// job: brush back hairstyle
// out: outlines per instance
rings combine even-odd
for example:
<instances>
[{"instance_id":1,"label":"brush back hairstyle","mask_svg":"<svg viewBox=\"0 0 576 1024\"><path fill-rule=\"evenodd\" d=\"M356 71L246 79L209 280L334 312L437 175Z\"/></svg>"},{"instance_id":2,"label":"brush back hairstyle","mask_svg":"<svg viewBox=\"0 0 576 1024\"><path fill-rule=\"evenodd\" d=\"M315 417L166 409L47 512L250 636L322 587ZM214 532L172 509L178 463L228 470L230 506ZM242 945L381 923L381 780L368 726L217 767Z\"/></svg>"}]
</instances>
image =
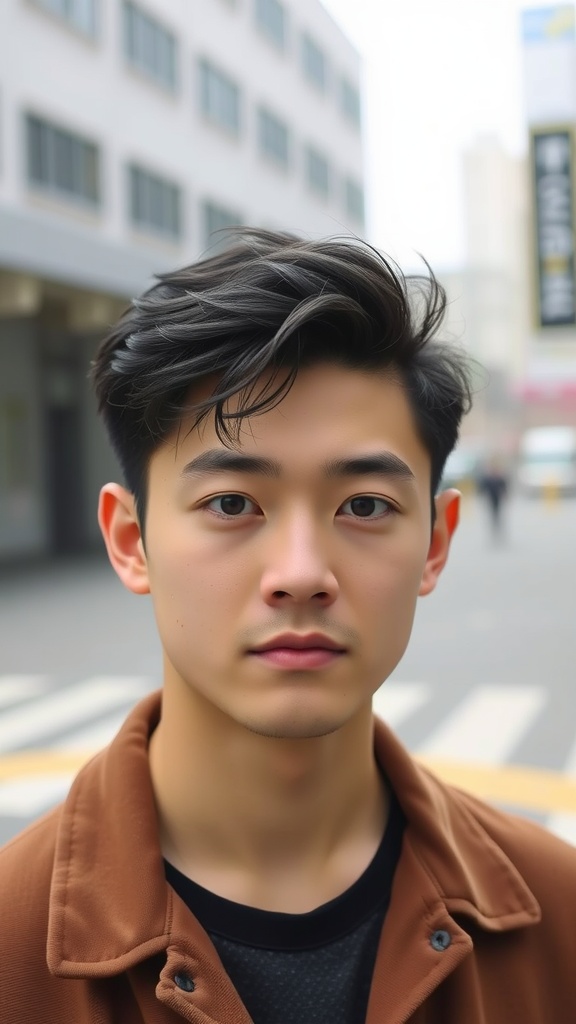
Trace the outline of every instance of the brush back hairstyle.
<instances>
[{"instance_id":1,"label":"brush back hairstyle","mask_svg":"<svg viewBox=\"0 0 576 1024\"><path fill-rule=\"evenodd\" d=\"M405 388L419 436L430 456L432 495L436 492L447 457L457 441L461 419L472 403L467 363L460 348L436 338L446 309L446 294L428 266L426 276L405 276L394 262L365 243L348 237L317 241L251 228L236 229L229 248L175 272L157 275L157 282L133 303L101 343L90 371L99 406L129 489L134 494L140 521L144 525L148 462L155 449L173 432L183 415L194 412L196 425L212 414L220 441L231 446L237 443L242 419L275 407L287 393L300 369L324 361L367 372L390 375ZM192 405L195 385L212 376L216 382L210 398ZM231 412L228 400L236 395L237 407Z\"/></svg>"}]
</instances>

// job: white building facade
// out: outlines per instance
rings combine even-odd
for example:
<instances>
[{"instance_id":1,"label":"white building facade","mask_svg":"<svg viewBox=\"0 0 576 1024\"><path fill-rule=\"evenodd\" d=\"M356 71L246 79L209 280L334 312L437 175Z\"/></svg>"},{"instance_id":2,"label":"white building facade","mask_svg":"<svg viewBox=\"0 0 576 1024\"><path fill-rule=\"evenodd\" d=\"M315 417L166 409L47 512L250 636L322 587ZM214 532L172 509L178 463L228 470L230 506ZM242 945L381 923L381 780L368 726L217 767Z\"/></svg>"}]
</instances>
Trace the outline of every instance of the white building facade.
<instances>
[{"instance_id":1,"label":"white building facade","mask_svg":"<svg viewBox=\"0 0 576 1024\"><path fill-rule=\"evenodd\" d=\"M2 0L0 7L0 560L82 550L98 542L95 509L98 486L117 470L94 409L85 377L97 340L130 299L149 283L154 273L190 263L215 243L214 230L238 223L290 230L312 237L364 232L363 167L359 56L317 0Z\"/></svg>"}]
</instances>

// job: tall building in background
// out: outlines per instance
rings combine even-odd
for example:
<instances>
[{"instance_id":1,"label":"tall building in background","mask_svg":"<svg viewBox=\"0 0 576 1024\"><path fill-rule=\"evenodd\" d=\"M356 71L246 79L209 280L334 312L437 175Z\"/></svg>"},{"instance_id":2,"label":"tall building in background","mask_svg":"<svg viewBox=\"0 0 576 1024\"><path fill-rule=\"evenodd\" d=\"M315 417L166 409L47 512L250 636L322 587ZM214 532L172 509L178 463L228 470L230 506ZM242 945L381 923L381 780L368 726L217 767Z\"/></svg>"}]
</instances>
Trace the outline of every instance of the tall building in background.
<instances>
[{"instance_id":1,"label":"tall building in background","mask_svg":"<svg viewBox=\"0 0 576 1024\"><path fill-rule=\"evenodd\" d=\"M529 221L530 216L526 159L508 152L495 136L477 138L464 154L462 168L464 221L466 244L466 265L461 271L447 276L445 283L453 307L452 318L460 317L454 331L464 337L468 351L481 365L482 373L478 375L474 407L465 424L464 432L477 436L482 446L512 457L522 426L522 410L517 388L525 373L526 348L530 327Z\"/></svg>"},{"instance_id":2,"label":"tall building in background","mask_svg":"<svg viewBox=\"0 0 576 1024\"><path fill-rule=\"evenodd\" d=\"M364 232L363 169L359 56L317 0L2 0L0 7L0 561L20 556L74 552L98 543L95 510L98 486L117 471L85 380L96 340L154 274L189 262L222 240L214 232L238 223L293 230L309 237Z\"/></svg>"},{"instance_id":3,"label":"tall building in background","mask_svg":"<svg viewBox=\"0 0 576 1024\"><path fill-rule=\"evenodd\" d=\"M575 220L576 150L576 23L574 3L525 10L522 14L522 29L525 106L529 139L529 180L532 229L530 243L530 320L526 351L525 375L520 383L519 392L525 411L525 421L536 423L576 423L576 261Z\"/></svg>"},{"instance_id":4,"label":"tall building in background","mask_svg":"<svg viewBox=\"0 0 576 1024\"><path fill-rule=\"evenodd\" d=\"M485 369L478 382L474 408L464 425L464 433L484 446L513 456L522 431L532 425L576 424L576 46L575 7L567 4L523 11L521 21L526 128L526 156L512 156L495 137L478 138L464 155L462 173L467 256L464 268L441 276L452 302L449 312L453 334L464 337L467 348Z\"/></svg>"}]
</instances>

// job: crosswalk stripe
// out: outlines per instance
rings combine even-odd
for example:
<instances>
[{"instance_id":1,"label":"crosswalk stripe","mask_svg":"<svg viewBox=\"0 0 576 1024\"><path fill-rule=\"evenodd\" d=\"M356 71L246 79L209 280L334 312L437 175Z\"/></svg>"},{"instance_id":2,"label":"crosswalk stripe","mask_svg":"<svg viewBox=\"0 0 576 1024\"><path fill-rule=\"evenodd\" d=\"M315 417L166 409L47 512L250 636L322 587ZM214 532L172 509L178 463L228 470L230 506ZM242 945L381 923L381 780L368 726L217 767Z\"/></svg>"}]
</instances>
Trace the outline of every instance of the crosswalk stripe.
<instances>
[{"instance_id":1,"label":"crosswalk stripe","mask_svg":"<svg viewBox=\"0 0 576 1024\"><path fill-rule=\"evenodd\" d=\"M426 703L431 689L424 684L408 682L406 683L388 680L374 694L372 703L374 712L393 728L397 728L402 723L413 713Z\"/></svg>"},{"instance_id":2,"label":"crosswalk stripe","mask_svg":"<svg viewBox=\"0 0 576 1024\"><path fill-rule=\"evenodd\" d=\"M547 695L542 687L524 686L484 685L472 690L446 717L419 748L418 753L427 756L490 765L500 764L507 760L523 735L537 717L546 703Z\"/></svg>"},{"instance_id":3,"label":"crosswalk stripe","mask_svg":"<svg viewBox=\"0 0 576 1024\"><path fill-rule=\"evenodd\" d=\"M91 715L135 700L145 692L146 680L141 677L123 677L103 676L85 680L68 689L58 690L39 698L24 708L13 708L3 713L0 722L0 752L9 752L24 744L33 744L50 734L51 727L56 727L61 731L90 719Z\"/></svg>"},{"instance_id":4,"label":"crosswalk stripe","mask_svg":"<svg viewBox=\"0 0 576 1024\"><path fill-rule=\"evenodd\" d=\"M546 822L546 828L551 832L571 845L576 846L576 815L564 814L551 814Z\"/></svg>"},{"instance_id":5,"label":"crosswalk stripe","mask_svg":"<svg viewBox=\"0 0 576 1024\"><path fill-rule=\"evenodd\" d=\"M37 695L41 692L45 683L47 677L40 675L0 675L0 708L4 708L13 704L20 699L27 698Z\"/></svg>"},{"instance_id":6,"label":"crosswalk stripe","mask_svg":"<svg viewBox=\"0 0 576 1024\"><path fill-rule=\"evenodd\" d=\"M144 677L101 676L83 680L63 689L45 689L50 677L38 675L0 675L0 754L19 757L18 748L65 755L86 755L105 746L118 731L131 705L152 688L152 680ZM448 760L464 778L466 767L475 766L492 769L509 761L517 745L545 707L548 697L545 687L501 685L485 685L474 688L445 716L415 753L424 757ZM31 772L6 776L0 783L0 817L31 819L64 798L75 773L65 763L49 769L33 766ZM433 699L434 687L430 684L391 679L381 686L372 699L375 712L402 735L402 724ZM565 807L556 802L558 810L547 818L546 827L576 847L576 814L565 813ZM566 761L565 773L576 780L576 741Z\"/></svg>"},{"instance_id":7,"label":"crosswalk stripe","mask_svg":"<svg viewBox=\"0 0 576 1024\"><path fill-rule=\"evenodd\" d=\"M46 745L46 749L59 751L63 753L82 753L100 750L110 742L119 730L126 717L125 711L121 711L112 715L107 716L95 724L74 731L69 738L56 740L52 743Z\"/></svg>"},{"instance_id":8,"label":"crosswalk stripe","mask_svg":"<svg viewBox=\"0 0 576 1024\"><path fill-rule=\"evenodd\" d=\"M39 775L23 778L18 778L0 783L0 815L25 818L39 815L51 806L64 798L70 786L73 777L70 773L61 775Z\"/></svg>"}]
</instances>

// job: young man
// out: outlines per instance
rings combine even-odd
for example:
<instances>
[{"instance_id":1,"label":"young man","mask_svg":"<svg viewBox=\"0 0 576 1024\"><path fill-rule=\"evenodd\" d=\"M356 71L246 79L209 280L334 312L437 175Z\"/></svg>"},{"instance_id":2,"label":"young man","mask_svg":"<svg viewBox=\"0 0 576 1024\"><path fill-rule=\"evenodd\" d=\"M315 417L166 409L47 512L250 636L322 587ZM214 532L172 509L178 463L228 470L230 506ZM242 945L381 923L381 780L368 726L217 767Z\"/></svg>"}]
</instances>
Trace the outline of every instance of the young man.
<instances>
[{"instance_id":1,"label":"young man","mask_svg":"<svg viewBox=\"0 0 576 1024\"><path fill-rule=\"evenodd\" d=\"M397 665L408 642L418 596L432 592L445 565L458 516L458 492L436 494L445 459L454 445L469 395L465 366L455 348L435 341L445 299L434 279L406 279L383 257L353 240L314 242L247 230L227 252L163 278L131 307L100 348L92 371L98 400L126 479L103 487L98 516L111 563L130 592L152 595L164 656L163 690L138 705L113 743L80 772L65 803L9 844L0 855L1 955L0 1020L9 1024L306 1024L563 1024L576 1017L576 852L534 825L505 815L442 783L418 766L371 710L372 694Z\"/></svg>"}]
</instances>

